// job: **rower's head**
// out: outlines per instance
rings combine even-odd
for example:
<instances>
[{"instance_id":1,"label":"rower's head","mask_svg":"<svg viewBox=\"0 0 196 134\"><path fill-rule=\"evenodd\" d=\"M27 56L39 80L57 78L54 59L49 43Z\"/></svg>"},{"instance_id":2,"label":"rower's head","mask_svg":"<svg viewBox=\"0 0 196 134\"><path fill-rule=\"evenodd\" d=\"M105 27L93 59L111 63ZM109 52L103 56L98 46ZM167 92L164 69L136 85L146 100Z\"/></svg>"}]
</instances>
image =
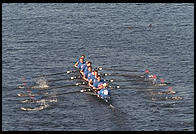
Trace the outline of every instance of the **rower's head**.
<instances>
[{"instance_id":1,"label":"rower's head","mask_svg":"<svg viewBox=\"0 0 196 134\"><path fill-rule=\"evenodd\" d=\"M92 70L92 75L95 75L95 69Z\"/></svg>"},{"instance_id":2,"label":"rower's head","mask_svg":"<svg viewBox=\"0 0 196 134\"><path fill-rule=\"evenodd\" d=\"M84 61L84 59L82 58L80 58L80 63L83 63Z\"/></svg>"},{"instance_id":3,"label":"rower's head","mask_svg":"<svg viewBox=\"0 0 196 134\"><path fill-rule=\"evenodd\" d=\"M91 66L91 62L90 61L86 61L87 66Z\"/></svg>"},{"instance_id":4,"label":"rower's head","mask_svg":"<svg viewBox=\"0 0 196 134\"><path fill-rule=\"evenodd\" d=\"M97 77L98 82L99 81L101 80L101 76L99 74Z\"/></svg>"},{"instance_id":5,"label":"rower's head","mask_svg":"<svg viewBox=\"0 0 196 134\"><path fill-rule=\"evenodd\" d=\"M82 57L84 60L85 56L86 55L81 55L81 59Z\"/></svg>"},{"instance_id":6,"label":"rower's head","mask_svg":"<svg viewBox=\"0 0 196 134\"><path fill-rule=\"evenodd\" d=\"M89 72L92 72L92 66L89 66L88 69Z\"/></svg>"},{"instance_id":7,"label":"rower's head","mask_svg":"<svg viewBox=\"0 0 196 134\"><path fill-rule=\"evenodd\" d=\"M97 79L98 76L98 71L96 70L94 70L94 74Z\"/></svg>"}]
</instances>

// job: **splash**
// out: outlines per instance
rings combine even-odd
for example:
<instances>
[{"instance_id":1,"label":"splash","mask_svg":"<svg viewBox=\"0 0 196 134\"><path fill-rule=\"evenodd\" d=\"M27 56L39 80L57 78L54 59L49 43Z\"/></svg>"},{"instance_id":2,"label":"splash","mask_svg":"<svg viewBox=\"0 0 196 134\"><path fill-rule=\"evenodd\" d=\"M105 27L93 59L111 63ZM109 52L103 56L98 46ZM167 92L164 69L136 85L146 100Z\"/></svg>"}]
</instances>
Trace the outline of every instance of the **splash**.
<instances>
[{"instance_id":1,"label":"splash","mask_svg":"<svg viewBox=\"0 0 196 134\"><path fill-rule=\"evenodd\" d=\"M21 110L26 111L37 111L42 110L50 106L47 104L44 105L39 106L41 107L29 108L21 107Z\"/></svg>"},{"instance_id":2,"label":"splash","mask_svg":"<svg viewBox=\"0 0 196 134\"><path fill-rule=\"evenodd\" d=\"M44 78L40 78L42 79L37 79L39 80L35 83L37 83L39 88L44 89L49 87L46 79Z\"/></svg>"}]
</instances>

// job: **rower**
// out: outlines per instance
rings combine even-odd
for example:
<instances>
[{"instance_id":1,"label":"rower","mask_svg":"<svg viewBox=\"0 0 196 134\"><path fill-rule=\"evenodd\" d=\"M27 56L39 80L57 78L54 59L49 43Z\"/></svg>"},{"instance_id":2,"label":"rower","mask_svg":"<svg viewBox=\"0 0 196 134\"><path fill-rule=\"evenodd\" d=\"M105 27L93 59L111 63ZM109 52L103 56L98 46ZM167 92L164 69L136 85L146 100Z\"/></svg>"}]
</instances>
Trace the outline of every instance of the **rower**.
<instances>
[{"instance_id":1,"label":"rower","mask_svg":"<svg viewBox=\"0 0 196 134\"><path fill-rule=\"evenodd\" d=\"M87 71L84 72L83 79L86 81L88 81L88 75L90 78L89 74L90 76L92 72L92 66L89 66Z\"/></svg>"},{"instance_id":2,"label":"rower","mask_svg":"<svg viewBox=\"0 0 196 134\"><path fill-rule=\"evenodd\" d=\"M82 55L79 59L79 61L78 59L74 65L74 67L78 68L78 64L80 63L80 59L82 58L84 63L85 61L85 55Z\"/></svg>"},{"instance_id":3,"label":"rower","mask_svg":"<svg viewBox=\"0 0 196 134\"><path fill-rule=\"evenodd\" d=\"M96 78L97 80L98 75L98 71L96 70L94 70L88 77L88 85L93 88L93 83Z\"/></svg>"},{"instance_id":4,"label":"rower","mask_svg":"<svg viewBox=\"0 0 196 134\"><path fill-rule=\"evenodd\" d=\"M101 76L99 74L95 80L94 79L93 85L93 89L99 89L97 90L101 89L101 84L104 84L105 82L105 80L101 79Z\"/></svg>"},{"instance_id":5,"label":"rower","mask_svg":"<svg viewBox=\"0 0 196 134\"><path fill-rule=\"evenodd\" d=\"M111 96L111 92L107 87L107 85L109 84L105 83L101 85L101 89L102 90L98 91L98 97L105 98L109 98Z\"/></svg>"},{"instance_id":6,"label":"rower","mask_svg":"<svg viewBox=\"0 0 196 134\"><path fill-rule=\"evenodd\" d=\"M82 75L82 77L87 70L88 72L88 67L92 65L90 61L86 61L86 63L81 66L81 68L80 72Z\"/></svg>"},{"instance_id":7,"label":"rower","mask_svg":"<svg viewBox=\"0 0 196 134\"><path fill-rule=\"evenodd\" d=\"M85 55L81 55L81 57L76 61L79 63L80 58L83 58L85 63Z\"/></svg>"},{"instance_id":8,"label":"rower","mask_svg":"<svg viewBox=\"0 0 196 134\"><path fill-rule=\"evenodd\" d=\"M79 68L80 71L81 69L81 67L84 63L85 65L84 59L82 58L80 58L79 62L76 62L74 66L77 68Z\"/></svg>"}]
</instances>

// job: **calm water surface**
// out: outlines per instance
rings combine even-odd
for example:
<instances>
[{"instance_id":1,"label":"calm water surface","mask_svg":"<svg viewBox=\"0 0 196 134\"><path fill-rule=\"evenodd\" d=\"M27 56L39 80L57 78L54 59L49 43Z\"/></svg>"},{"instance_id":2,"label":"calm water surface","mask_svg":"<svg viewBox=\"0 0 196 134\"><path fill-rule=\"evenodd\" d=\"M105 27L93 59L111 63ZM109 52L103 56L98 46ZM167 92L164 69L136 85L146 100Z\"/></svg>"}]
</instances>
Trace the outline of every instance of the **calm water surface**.
<instances>
[{"instance_id":1,"label":"calm water surface","mask_svg":"<svg viewBox=\"0 0 196 134\"><path fill-rule=\"evenodd\" d=\"M122 131L161 130L194 130L194 38L194 4L184 4L121 4L83 4L68 4L2 4L2 10L2 85L2 128L4 131L11 130L44 130L48 131L59 130L118 130ZM153 73L171 83L171 85L176 92L174 95L160 95L156 94L151 90L141 90L128 88L124 88L112 91L112 103L118 110L113 110L95 97L87 94L80 93L51 96L57 101L51 102L45 102L50 106L39 111L24 111L19 108L23 107L34 106L36 103L23 103L20 101L30 97L18 97L17 93L26 92L25 89L17 89L18 85L24 81L20 79L24 76L32 76L73 70L73 65L81 54L85 54L87 59L93 62L93 67L97 67L136 70L143 70L147 68ZM75 91L79 91L82 87L71 86L43 92L48 93L62 93ZM130 86L146 87L145 82L117 82L112 84L132 87ZM68 80L50 83L48 85L60 86L73 84L82 80ZM50 79L69 78L78 74L76 73L45 77L45 80ZM108 76L103 79L116 79L127 80L131 78L120 76ZM103 69L102 73L119 73L126 74L129 72L117 71L107 71ZM184 98L180 100L162 99L174 96L179 96ZM38 79L30 79L30 81L38 81Z\"/></svg>"}]
</instances>

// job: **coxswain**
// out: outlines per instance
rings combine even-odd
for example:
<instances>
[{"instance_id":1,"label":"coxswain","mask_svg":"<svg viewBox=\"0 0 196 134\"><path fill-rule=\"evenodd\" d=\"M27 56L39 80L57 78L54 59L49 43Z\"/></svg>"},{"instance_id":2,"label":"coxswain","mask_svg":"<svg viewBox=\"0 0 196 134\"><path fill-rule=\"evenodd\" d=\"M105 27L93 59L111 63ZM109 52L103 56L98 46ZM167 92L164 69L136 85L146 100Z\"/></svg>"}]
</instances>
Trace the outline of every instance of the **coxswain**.
<instances>
[{"instance_id":1,"label":"coxswain","mask_svg":"<svg viewBox=\"0 0 196 134\"><path fill-rule=\"evenodd\" d=\"M110 98L111 94L111 90L107 88L108 85L109 84L105 83L101 85L101 89L102 90L98 91L98 97L100 97L104 99L105 98Z\"/></svg>"}]
</instances>

